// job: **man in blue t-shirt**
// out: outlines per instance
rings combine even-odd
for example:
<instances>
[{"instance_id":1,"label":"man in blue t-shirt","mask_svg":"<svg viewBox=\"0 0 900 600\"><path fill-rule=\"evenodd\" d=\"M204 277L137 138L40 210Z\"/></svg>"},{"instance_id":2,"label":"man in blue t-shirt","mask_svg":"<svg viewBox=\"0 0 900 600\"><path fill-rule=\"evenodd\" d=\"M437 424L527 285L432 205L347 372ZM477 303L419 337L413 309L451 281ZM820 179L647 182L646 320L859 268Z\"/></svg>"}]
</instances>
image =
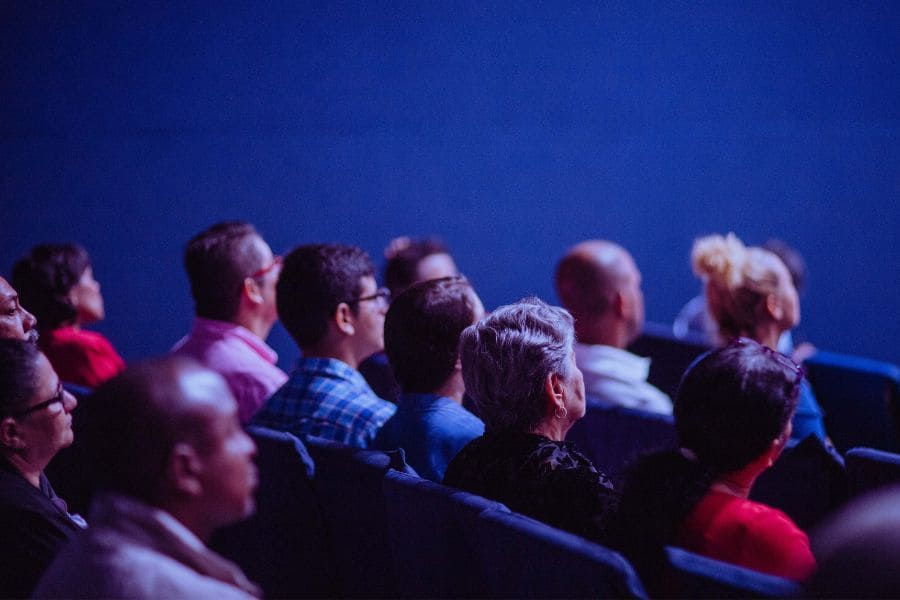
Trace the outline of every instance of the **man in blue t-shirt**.
<instances>
[{"instance_id":1,"label":"man in blue t-shirt","mask_svg":"<svg viewBox=\"0 0 900 600\"><path fill-rule=\"evenodd\" d=\"M465 278L454 276L418 283L405 290L392 303L385 319L385 351L402 391L397 412L383 427L376 441L377 446L384 449L404 448L407 462L423 477L441 483L448 463L471 440L482 435L485 429L482 421L462 406L465 390L458 353L459 337L462 331L485 315L483 305Z\"/></svg>"}]
</instances>

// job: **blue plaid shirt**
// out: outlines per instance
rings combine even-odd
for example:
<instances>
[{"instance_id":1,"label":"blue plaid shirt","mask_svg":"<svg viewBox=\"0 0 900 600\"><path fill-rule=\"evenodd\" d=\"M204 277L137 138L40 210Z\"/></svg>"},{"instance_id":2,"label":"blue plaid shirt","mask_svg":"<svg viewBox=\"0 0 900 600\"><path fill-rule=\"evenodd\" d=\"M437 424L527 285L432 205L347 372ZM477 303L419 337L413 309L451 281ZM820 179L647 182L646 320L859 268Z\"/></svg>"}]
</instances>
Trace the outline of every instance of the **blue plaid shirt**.
<instances>
[{"instance_id":1,"label":"blue plaid shirt","mask_svg":"<svg viewBox=\"0 0 900 600\"><path fill-rule=\"evenodd\" d=\"M370 447L379 429L396 412L396 406L376 396L360 373L342 361L328 358L300 358L288 381L270 397L252 419L251 424L288 432L300 437L312 435L336 441L355 447L366 448Z\"/></svg>"}]
</instances>

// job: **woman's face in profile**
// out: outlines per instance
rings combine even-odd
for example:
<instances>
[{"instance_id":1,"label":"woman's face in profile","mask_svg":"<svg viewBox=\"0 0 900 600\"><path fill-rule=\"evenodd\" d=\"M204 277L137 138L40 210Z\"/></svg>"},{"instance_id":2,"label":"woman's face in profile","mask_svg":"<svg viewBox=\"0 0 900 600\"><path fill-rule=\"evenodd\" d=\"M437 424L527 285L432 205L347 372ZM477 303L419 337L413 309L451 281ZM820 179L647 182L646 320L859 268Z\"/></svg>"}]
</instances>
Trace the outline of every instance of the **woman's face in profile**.
<instances>
[{"instance_id":1,"label":"woman's face in profile","mask_svg":"<svg viewBox=\"0 0 900 600\"><path fill-rule=\"evenodd\" d=\"M103 319L105 315L104 302L100 290L100 284L94 279L92 267L88 265L79 279L69 292L69 297L78 314L77 318L79 325L98 321Z\"/></svg>"},{"instance_id":2,"label":"woman's face in profile","mask_svg":"<svg viewBox=\"0 0 900 600\"><path fill-rule=\"evenodd\" d=\"M566 406L568 413L567 417L572 424L584 416L586 408L583 374L576 364L574 346L570 349L568 358L569 366L569 371L568 376L563 380L565 393Z\"/></svg>"},{"instance_id":3,"label":"woman's face in profile","mask_svg":"<svg viewBox=\"0 0 900 600\"><path fill-rule=\"evenodd\" d=\"M19 431L25 442L26 448L39 449L50 459L59 450L68 446L73 442L72 417L71 413L77 405L75 398L61 387L60 381L45 355L40 354L35 367L35 374L38 384L34 397L29 400L26 414L16 417L19 427Z\"/></svg>"}]
</instances>

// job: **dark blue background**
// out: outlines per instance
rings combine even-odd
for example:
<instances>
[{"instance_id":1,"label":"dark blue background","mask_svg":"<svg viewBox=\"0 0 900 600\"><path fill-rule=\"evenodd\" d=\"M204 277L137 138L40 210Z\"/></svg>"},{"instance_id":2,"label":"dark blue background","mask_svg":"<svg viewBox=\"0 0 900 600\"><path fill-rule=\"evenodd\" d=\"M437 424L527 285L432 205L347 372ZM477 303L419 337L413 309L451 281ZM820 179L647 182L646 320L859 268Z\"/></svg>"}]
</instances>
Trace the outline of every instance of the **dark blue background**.
<instances>
[{"instance_id":1,"label":"dark blue background","mask_svg":"<svg viewBox=\"0 0 900 600\"><path fill-rule=\"evenodd\" d=\"M554 300L550 274L566 247L589 236L614 239L630 249L643 272L648 319L668 322L699 288L687 262L691 243L698 234L733 230L750 244L779 236L805 252L811 273L801 329L819 347L899 362L897 309L900 167L900 2L828 2L594 3L372 2L242 3L3 3L0 32L0 194L2 198L1 273L34 242L77 239L90 249L107 302L108 319L99 326L128 359L163 352L188 329L192 308L180 255L187 238L217 220L236 217L254 222L277 252L311 240L359 243L377 258L389 238L401 234L440 234L490 307L533 293ZM286 365L297 352L279 327L271 339Z\"/></svg>"}]
</instances>

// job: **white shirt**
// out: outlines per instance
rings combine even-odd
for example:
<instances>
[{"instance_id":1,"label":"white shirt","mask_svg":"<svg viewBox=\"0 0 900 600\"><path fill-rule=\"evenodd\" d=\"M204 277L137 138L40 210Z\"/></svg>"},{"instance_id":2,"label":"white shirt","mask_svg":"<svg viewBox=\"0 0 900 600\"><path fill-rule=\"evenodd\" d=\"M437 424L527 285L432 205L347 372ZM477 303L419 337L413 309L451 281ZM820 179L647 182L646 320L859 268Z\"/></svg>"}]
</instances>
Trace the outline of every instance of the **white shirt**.
<instances>
[{"instance_id":1,"label":"white shirt","mask_svg":"<svg viewBox=\"0 0 900 600\"><path fill-rule=\"evenodd\" d=\"M638 356L624 350L604 345L591 345L576 343L575 350L576 364L583 373L587 400L607 407L620 406L665 414L672 414L672 402L668 396L647 382L651 359Z\"/></svg>"}]
</instances>

